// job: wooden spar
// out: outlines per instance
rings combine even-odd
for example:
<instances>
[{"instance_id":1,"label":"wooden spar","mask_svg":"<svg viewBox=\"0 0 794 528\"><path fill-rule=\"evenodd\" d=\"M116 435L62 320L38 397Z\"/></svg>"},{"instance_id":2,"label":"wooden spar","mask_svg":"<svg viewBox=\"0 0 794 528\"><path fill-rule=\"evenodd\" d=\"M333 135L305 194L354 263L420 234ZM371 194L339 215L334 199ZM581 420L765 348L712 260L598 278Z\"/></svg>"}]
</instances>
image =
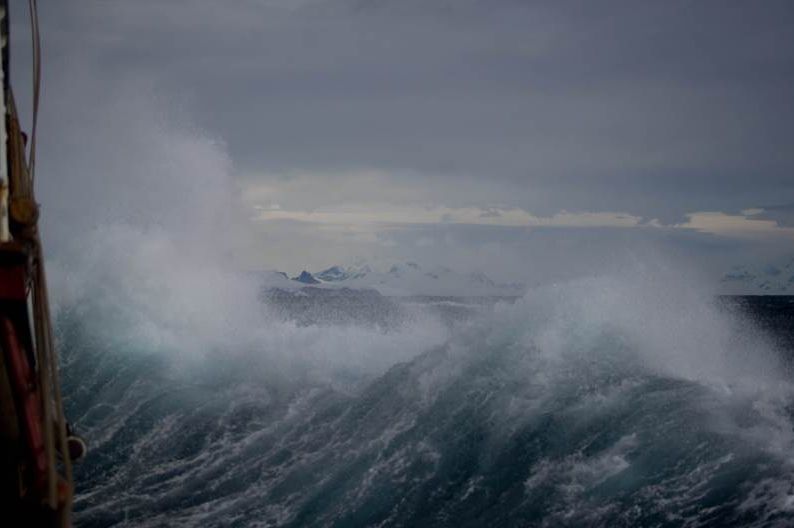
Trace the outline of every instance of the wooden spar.
<instances>
[{"instance_id":1,"label":"wooden spar","mask_svg":"<svg viewBox=\"0 0 794 528\"><path fill-rule=\"evenodd\" d=\"M4 118L0 134L0 352L0 405L5 413L12 413L11 420L0 420L0 426L16 430L7 435L0 430L0 441L4 442L0 457L5 474L0 475L0 504L19 515L30 526L69 526L72 497L71 461L58 377L58 364L53 337L41 240L38 229L38 208L34 193L33 169L35 162L35 124L38 105L39 50L35 0L29 0L34 52L33 124L29 147L30 157L26 160L26 146L9 80L8 57L8 0L0 0L0 24L2 28L2 70L1 77L3 92L0 103Z\"/></svg>"},{"instance_id":2,"label":"wooden spar","mask_svg":"<svg viewBox=\"0 0 794 528\"><path fill-rule=\"evenodd\" d=\"M7 139L7 134L6 127L0 127L0 242L7 242L11 239L9 227L8 208L9 189L8 172ZM6 102L5 104L8 83L6 73L7 69L8 45L8 13L6 0L0 3L0 53L2 56L2 69L0 69L0 84L3 88L3 97L0 97L0 115L6 116Z\"/></svg>"}]
</instances>

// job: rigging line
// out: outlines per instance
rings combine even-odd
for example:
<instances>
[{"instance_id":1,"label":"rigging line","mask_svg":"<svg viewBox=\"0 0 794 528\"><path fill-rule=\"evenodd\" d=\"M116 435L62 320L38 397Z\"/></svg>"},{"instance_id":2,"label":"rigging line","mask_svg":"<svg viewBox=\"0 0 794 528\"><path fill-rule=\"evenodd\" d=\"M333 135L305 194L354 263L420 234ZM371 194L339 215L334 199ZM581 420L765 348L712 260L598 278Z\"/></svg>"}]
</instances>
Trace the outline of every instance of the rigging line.
<instances>
[{"instance_id":1,"label":"rigging line","mask_svg":"<svg viewBox=\"0 0 794 528\"><path fill-rule=\"evenodd\" d=\"M68 449L66 425L67 421L64 414L62 396L58 371L58 358L51 323L51 315L49 305L49 298L44 261L40 239L37 245L37 292L41 314L41 320L43 324L43 334L49 371L51 378L51 391L54 401L55 412L54 421L55 428L54 435L61 453L61 460L65 479L70 488L65 497L66 504L65 511L71 511L73 496L73 480L72 465Z\"/></svg>"},{"instance_id":2,"label":"rigging line","mask_svg":"<svg viewBox=\"0 0 794 528\"><path fill-rule=\"evenodd\" d=\"M33 62L33 80L32 123L28 165L31 182L35 181L36 140L41 74L41 60L40 41L38 17L36 0L29 0L29 8L31 23L31 31Z\"/></svg>"},{"instance_id":3,"label":"rigging line","mask_svg":"<svg viewBox=\"0 0 794 528\"><path fill-rule=\"evenodd\" d=\"M55 349L49 307L49 300L41 241L36 232L36 285L35 289L39 331L41 356L42 362L45 392L50 393L54 400L55 414L52 420L45 424L45 429L49 429L48 442L52 451L56 441L61 454L61 461L69 491L64 498L66 503L64 512L71 511L72 499L72 466L68 451L66 425L59 379L57 374L58 366L57 353ZM36 142L41 79L41 51L39 25L36 0L29 0L33 62L33 81L32 124L28 165L31 186L30 193L32 198L35 178ZM49 484L50 488L50 501L55 500L53 487L56 480L51 476ZM65 526L69 525L68 518L64 517L61 522ZM45 409L51 411L50 402L46 400ZM50 411L44 413L50 415Z\"/></svg>"}]
</instances>

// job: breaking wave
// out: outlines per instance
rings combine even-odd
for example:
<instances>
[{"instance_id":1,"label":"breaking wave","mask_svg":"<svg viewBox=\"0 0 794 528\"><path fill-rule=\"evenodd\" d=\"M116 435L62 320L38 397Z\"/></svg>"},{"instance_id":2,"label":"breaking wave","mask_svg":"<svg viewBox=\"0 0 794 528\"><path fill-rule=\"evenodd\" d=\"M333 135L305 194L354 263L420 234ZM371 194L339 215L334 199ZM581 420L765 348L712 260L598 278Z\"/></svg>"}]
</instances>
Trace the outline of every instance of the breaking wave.
<instances>
[{"instance_id":1,"label":"breaking wave","mask_svg":"<svg viewBox=\"0 0 794 528\"><path fill-rule=\"evenodd\" d=\"M639 272L633 276L592 278L532 291L516 302L501 302L451 326L427 312L385 328L359 323L301 325L275 317L250 277L197 268L164 277L133 261L120 281L76 288L82 295L58 306L58 325L69 414L91 445L90 457L78 468L77 522L81 526L133 525L138 526L662 526L789 525L794 517L794 436L791 409L794 394L785 357L754 325L678 279ZM157 255L169 245L148 233L146 241ZM114 232L112 238L127 246L132 241Z\"/></svg>"},{"instance_id":2,"label":"breaking wave","mask_svg":"<svg viewBox=\"0 0 794 528\"><path fill-rule=\"evenodd\" d=\"M385 325L356 320L292 321L266 298L256 277L229 270L234 252L254 246L237 214L230 163L219 143L170 126L159 108L139 99L139 87L102 92L66 83L58 121L86 145L58 150L49 163L70 173L43 185L42 202L54 205L44 227L55 256L49 266L68 415L90 444L89 457L77 467L76 523L80 526L783 526L794 523L794 474L793 389L786 353L740 314L716 305L709 293L659 267L532 290L517 302L501 302L456 319L427 307L401 306L399 319ZM93 108L96 116L82 131L84 108Z\"/></svg>"}]
</instances>

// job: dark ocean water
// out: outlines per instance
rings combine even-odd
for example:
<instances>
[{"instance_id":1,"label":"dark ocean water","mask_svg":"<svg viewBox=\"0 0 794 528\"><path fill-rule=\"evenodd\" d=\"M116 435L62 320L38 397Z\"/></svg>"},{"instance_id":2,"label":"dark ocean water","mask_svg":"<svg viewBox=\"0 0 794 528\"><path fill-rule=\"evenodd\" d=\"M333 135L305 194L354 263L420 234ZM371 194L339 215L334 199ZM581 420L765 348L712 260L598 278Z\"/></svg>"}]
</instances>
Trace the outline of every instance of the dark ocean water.
<instances>
[{"instance_id":1,"label":"dark ocean water","mask_svg":"<svg viewBox=\"0 0 794 528\"><path fill-rule=\"evenodd\" d=\"M773 338L781 350L794 353L794 296L726 296L719 299L727 308L739 311L758 326L768 332Z\"/></svg>"},{"instance_id":2,"label":"dark ocean water","mask_svg":"<svg viewBox=\"0 0 794 528\"><path fill-rule=\"evenodd\" d=\"M264 299L271 308L261 330L266 340L247 340L228 351L221 343L196 356L185 353L184 341L170 339L140 323L128 333L129 313L102 306L69 306L59 311L58 324L68 413L92 447L87 459L77 467L76 526L794 526L794 384L790 383L789 359L794 357L794 297L735 297L680 304L661 297L639 301L609 284L594 283L586 290L550 290L519 300L444 298L385 299L370 293L357 298L293 298L280 292Z\"/></svg>"}]
</instances>

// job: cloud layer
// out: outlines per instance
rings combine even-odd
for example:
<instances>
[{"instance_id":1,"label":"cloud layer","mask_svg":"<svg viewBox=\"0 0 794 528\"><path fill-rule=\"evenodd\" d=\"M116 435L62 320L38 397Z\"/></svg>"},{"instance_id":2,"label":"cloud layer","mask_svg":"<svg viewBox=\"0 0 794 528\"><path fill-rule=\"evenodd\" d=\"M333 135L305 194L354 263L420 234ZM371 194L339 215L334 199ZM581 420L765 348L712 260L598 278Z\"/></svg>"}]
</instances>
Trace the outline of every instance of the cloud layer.
<instances>
[{"instance_id":1,"label":"cloud layer","mask_svg":"<svg viewBox=\"0 0 794 528\"><path fill-rule=\"evenodd\" d=\"M248 265L297 265L305 261L323 265L350 254L419 253L430 258L440 239L459 245L446 251L474 264L489 246L523 261L528 250L514 233L554 229L557 237L597 236L604 246L660 242L697 256L718 254L775 253L792 240L790 207L794 200L794 102L794 12L788 2L642 2L615 0L605 2L356 0L219 1L79 1L41 5L45 77L41 155L42 172L72 171L93 187L91 200L83 199L70 183L42 181L43 197L55 202L52 225L78 225L97 208L134 215L138 208L113 206L120 193L133 193L148 216L158 207L158 194L139 194L153 174L165 174L156 155L165 129L206 144L194 161L207 160L236 181L244 213L263 248L248 256ZM23 9L14 10L15 84L29 78ZM187 164L167 170L212 173ZM19 95L23 111L29 106L23 93ZM479 235L489 229L490 242Z\"/></svg>"}]
</instances>

